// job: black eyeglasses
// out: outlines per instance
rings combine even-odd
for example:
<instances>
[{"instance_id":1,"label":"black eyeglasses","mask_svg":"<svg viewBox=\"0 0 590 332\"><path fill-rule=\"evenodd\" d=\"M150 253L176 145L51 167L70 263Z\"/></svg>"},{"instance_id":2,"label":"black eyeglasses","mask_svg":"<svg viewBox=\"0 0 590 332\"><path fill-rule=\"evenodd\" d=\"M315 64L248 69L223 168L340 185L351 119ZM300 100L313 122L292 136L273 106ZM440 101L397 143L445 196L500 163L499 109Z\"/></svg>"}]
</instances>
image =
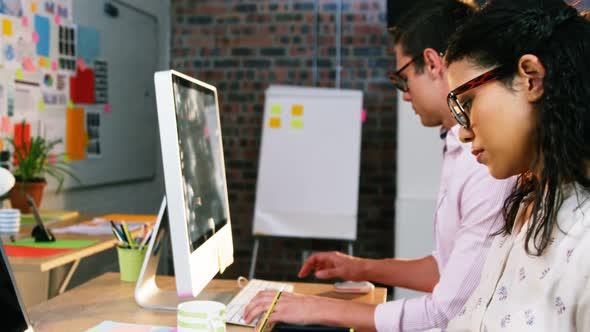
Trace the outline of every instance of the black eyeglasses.
<instances>
[{"instance_id":1,"label":"black eyeglasses","mask_svg":"<svg viewBox=\"0 0 590 332\"><path fill-rule=\"evenodd\" d=\"M394 73L390 74L390 79L392 83L395 87L403 92L408 92L409 90L408 83L407 79L402 77L400 74L411 64L421 57L422 57L422 54L415 56L408 62Z\"/></svg>"},{"instance_id":2,"label":"black eyeglasses","mask_svg":"<svg viewBox=\"0 0 590 332\"><path fill-rule=\"evenodd\" d=\"M394 73L390 74L390 79L392 83L395 87L403 92L408 92L409 88L407 79L402 77L401 74L408 66L423 56L424 55L420 54L415 56L411 59L411 60ZM439 56L443 57L444 53L443 52L439 52Z\"/></svg>"},{"instance_id":3,"label":"black eyeglasses","mask_svg":"<svg viewBox=\"0 0 590 332\"><path fill-rule=\"evenodd\" d=\"M480 86L498 79L499 74L501 67L497 67L480 75L456 88L448 94L447 101L453 116L458 123L466 129L470 129L469 108L464 105L459 101L458 96L459 95Z\"/></svg>"}]
</instances>

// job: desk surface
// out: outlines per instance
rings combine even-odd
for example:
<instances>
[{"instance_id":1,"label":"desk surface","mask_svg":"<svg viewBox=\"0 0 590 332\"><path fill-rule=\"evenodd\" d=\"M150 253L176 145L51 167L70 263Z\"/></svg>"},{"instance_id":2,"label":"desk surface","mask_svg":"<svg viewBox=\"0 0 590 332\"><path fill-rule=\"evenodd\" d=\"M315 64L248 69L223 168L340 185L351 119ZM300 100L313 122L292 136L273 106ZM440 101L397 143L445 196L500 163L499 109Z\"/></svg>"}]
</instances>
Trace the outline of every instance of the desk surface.
<instances>
[{"instance_id":1,"label":"desk surface","mask_svg":"<svg viewBox=\"0 0 590 332\"><path fill-rule=\"evenodd\" d=\"M124 282L120 281L118 273L107 273L46 302L30 308L29 314L36 332L53 331L84 331L106 320L131 323L170 326L176 326L176 312L166 311L147 310L138 306L134 299L134 294L135 283ZM383 288L377 288L370 293L362 295L335 293L332 284L293 283L295 287L294 291L300 293L338 298L376 304L385 302L387 290ZM222 302L227 303L238 290L237 282L233 280L225 280L215 279L207 286L204 292L209 298L213 293L215 298ZM175 289L174 277L166 276L160 276L157 281L158 285L164 289ZM228 331L235 332L252 332L251 328L228 325Z\"/></svg>"},{"instance_id":2,"label":"desk surface","mask_svg":"<svg viewBox=\"0 0 590 332\"><path fill-rule=\"evenodd\" d=\"M75 249L59 254L43 257L8 257L14 271L28 271L45 272L57 267L62 266L75 261L107 250L114 247L117 242L113 235L95 235L73 234L58 234L55 236L61 239L90 240L97 240L97 242L89 246ZM49 229L54 228L68 226L83 221L92 219L95 215L82 215L76 218L55 223L48 227ZM27 227L22 229L19 233L20 238L29 238L32 227ZM136 230L133 234L137 234L141 230ZM3 238L6 244L11 243Z\"/></svg>"}]
</instances>

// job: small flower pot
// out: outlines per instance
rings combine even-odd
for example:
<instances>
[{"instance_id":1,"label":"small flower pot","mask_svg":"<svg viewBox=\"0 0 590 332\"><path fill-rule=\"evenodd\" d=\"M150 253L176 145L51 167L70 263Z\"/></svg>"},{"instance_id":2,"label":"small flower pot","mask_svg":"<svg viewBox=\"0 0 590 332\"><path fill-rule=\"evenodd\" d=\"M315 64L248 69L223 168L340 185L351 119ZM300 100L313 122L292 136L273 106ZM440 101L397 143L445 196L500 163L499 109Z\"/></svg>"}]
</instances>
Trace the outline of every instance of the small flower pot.
<instances>
[{"instance_id":1,"label":"small flower pot","mask_svg":"<svg viewBox=\"0 0 590 332\"><path fill-rule=\"evenodd\" d=\"M31 210L26 198L25 194L28 194L33 200L37 208L40 208L42 200L44 188L47 184L46 180L42 180L38 181L27 182L17 181L12 189L10 190L9 195L12 207L19 209L23 213L31 213Z\"/></svg>"}]
</instances>

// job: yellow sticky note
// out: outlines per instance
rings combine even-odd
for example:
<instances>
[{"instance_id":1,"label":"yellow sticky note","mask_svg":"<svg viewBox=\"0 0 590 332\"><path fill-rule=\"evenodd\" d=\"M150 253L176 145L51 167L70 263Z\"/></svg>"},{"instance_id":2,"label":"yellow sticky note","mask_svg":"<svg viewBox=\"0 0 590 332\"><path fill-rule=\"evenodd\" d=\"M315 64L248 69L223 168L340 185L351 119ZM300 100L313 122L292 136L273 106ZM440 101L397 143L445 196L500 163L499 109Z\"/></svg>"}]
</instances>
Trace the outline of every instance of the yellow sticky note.
<instances>
[{"instance_id":1,"label":"yellow sticky note","mask_svg":"<svg viewBox=\"0 0 590 332\"><path fill-rule=\"evenodd\" d=\"M303 120L301 119L292 119L291 122L291 127L294 129L303 129Z\"/></svg>"},{"instance_id":2,"label":"yellow sticky note","mask_svg":"<svg viewBox=\"0 0 590 332\"><path fill-rule=\"evenodd\" d=\"M271 117L270 120L269 124L270 128L274 128L277 129L281 127L281 118L275 117Z\"/></svg>"},{"instance_id":3,"label":"yellow sticky note","mask_svg":"<svg viewBox=\"0 0 590 332\"><path fill-rule=\"evenodd\" d=\"M2 19L2 31L3 35L8 36L12 36L13 34L12 22L10 20L6 19Z\"/></svg>"},{"instance_id":4,"label":"yellow sticky note","mask_svg":"<svg viewBox=\"0 0 590 332\"><path fill-rule=\"evenodd\" d=\"M271 114L276 115L280 115L282 111L282 106L278 104L275 104L271 106Z\"/></svg>"},{"instance_id":5,"label":"yellow sticky note","mask_svg":"<svg viewBox=\"0 0 590 332\"><path fill-rule=\"evenodd\" d=\"M45 105L43 100L39 100L38 105L39 112L40 111L44 111L45 109Z\"/></svg>"},{"instance_id":6,"label":"yellow sticky note","mask_svg":"<svg viewBox=\"0 0 590 332\"><path fill-rule=\"evenodd\" d=\"M36 2L32 2L31 5L31 11L32 13L36 13L37 9L37 5Z\"/></svg>"},{"instance_id":7,"label":"yellow sticky note","mask_svg":"<svg viewBox=\"0 0 590 332\"><path fill-rule=\"evenodd\" d=\"M68 100L67 107L68 108L73 108L74 106L73 102L71 101L73 100Z\"/></svg>"},{"instance_id":8,"label":"yellow sticky note","mask_svg":"<svg viewBox=\"0 0 590 332\"><path fill-rule=\"evenodd\" d=\"M303 116L303 113L304 109L303 105L296 104L292 106L292 115L295 116Z\"/></svg>"},{"instance_id":9,"label":"yellow sticky note","mask_svg":"<svg viewBox=\"0 0 590 332\"><path fill-rule=\"evenodd\" d=\"M18 80L23 80L23 73L22 69L17 69L15 74L15 78Z\"/></svg>"}]
</instances>

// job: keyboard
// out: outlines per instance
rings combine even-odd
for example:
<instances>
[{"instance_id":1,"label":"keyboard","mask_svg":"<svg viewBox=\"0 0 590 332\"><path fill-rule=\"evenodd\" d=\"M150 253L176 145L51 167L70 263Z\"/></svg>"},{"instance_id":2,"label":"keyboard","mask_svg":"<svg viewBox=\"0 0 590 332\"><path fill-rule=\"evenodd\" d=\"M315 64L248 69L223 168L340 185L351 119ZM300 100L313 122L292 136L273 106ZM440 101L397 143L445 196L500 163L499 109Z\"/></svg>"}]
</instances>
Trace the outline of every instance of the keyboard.
<instances>
[{"instance_id":1,"label":"keyboard","mask_svg":"<svg viewBox=\"0 0 590 332\"><path fill-rule=\"evenodd\" d=\"M247 305L251 300L259 291L268 290L279 290L282 288L284 292L293 292L293 285L277 282L268 281L259 279L251 279L239 292L238 294L233 297L226 307L226 311L227 323L237 325L255 327L260 317L249 324L246 324L242 318L244 310Z\"/></svg>"}]
</instances>

